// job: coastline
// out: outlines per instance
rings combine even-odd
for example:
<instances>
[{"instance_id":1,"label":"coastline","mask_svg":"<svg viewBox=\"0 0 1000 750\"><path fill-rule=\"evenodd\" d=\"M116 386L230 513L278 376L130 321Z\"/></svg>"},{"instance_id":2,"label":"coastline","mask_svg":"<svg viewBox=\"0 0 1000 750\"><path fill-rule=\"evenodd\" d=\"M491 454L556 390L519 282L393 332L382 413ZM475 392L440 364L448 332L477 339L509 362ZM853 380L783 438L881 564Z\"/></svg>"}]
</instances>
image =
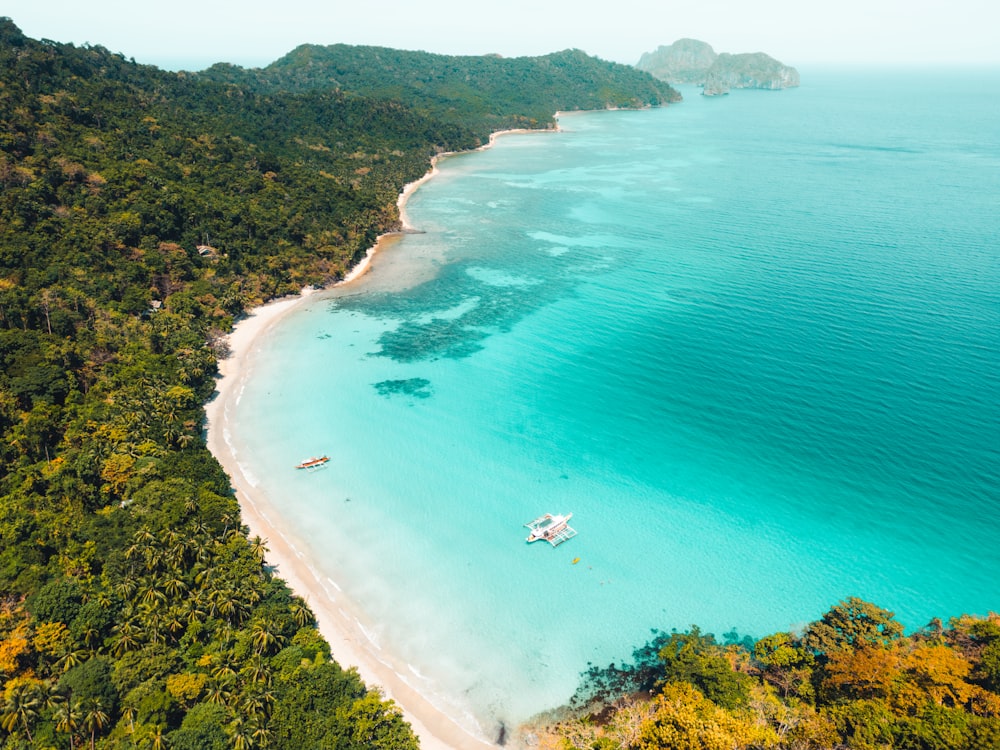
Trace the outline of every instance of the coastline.
<instances>
[{"instance_id":1,"label":"coastline","mask_svg":"<svg viewBox=\"0 0 1000 750\"><path fill-rule=\"evenodd\" d=\"M473 153L486 150L494 146L500 136L515 134L553 133L562 131L557 120L554 128L534 129L522 128L497 131L490 134L488 142L471 151L459 152L450 151L437 154L431 158L431 169L420 178L405 185L397 200L397 206L403 234L419 231L409 223L405 211L407 203L416 190L439 173L438 164L440 160L463 153ZM354 269L351 273L342 283L346 283L353 279ZM369 251L369 258L378 246L378 244ZM555 115L556 119L563 114L558 112Z\"/></svg>"},{"instance_id":2,"label":"coastline","mask_svg":"<svg viewBox=\"0 0 1000 750\"><path fill-rule=\"evenodd\" d=\"M250 311L228 334L229 356L218 363L219 373L214 397L205 405L207 446L229 477L240 506L242 519L251 537L259 536L267 542L266 562L292 591L307 602L315 615L318 629L330 646L333 658L344 668L355 668L366 685L394 702L412 728L424 750L484 750L498 745L473 734L454 717L441 710L410 684L402 674L406 664L394 664L384 653L375 654L351 602L345 604L342 595L334 602L321 574L299 550L305 546L294 542L281 527L280 511L244 474L230 437L229 415L237 406L261 343L280 321L320 291L309 288L295 296L273 300ZM334 288L351 284L362 277L371 267L372 260L388 238L416 230L408 222L405 211L407 202L417 189L439 173L438 161L457 152L446 152L432 157L430 170L420 178L405 185L396 202L402 230L381 235L365 255ZM501 131L491 134L489 142L475 150L491 148L499 136L516 133L557 132L558 123L555 129L539 130L524 129Z\"/></svg>"},{"instance_id":3,"label":"coastline","mask_svg":"<svg viewBox=\"0 0 1000 750\"><path fill-rule=\"evenodd\" d=\"M240 507L243 524L248 527L250 536L258 535L267 542L266 562L293 592L305 600L315 615L318 629L330 646L333 657L344 669L355 668L369 689L378 689L385 699L392 699L426 750L482 750L494 746L472 735L408 684L393 665L374 653L355 614L346 610L343 596L334 602L320 573L299 550L305 546L296 543L281 529L280 511L244 474L230 441L229 415L237 404L261 342L280 320L298 308L316 292L305 289L299 296L277 300L257 308L235 326L229 337L230 357L220 362L215 396L205 407L207 421L206 438L208 447L230 477ZM355 278L365 271L362 267Z\"/></svg>"}]
</instances>

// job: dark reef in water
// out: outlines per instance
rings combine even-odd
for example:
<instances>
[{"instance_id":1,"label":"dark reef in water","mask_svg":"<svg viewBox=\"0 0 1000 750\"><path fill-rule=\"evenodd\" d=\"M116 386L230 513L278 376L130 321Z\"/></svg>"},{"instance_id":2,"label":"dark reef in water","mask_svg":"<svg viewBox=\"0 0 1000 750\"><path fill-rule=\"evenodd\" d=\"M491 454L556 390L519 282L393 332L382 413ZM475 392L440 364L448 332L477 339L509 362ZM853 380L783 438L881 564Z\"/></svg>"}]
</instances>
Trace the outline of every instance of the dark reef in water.
<instances>
[{"instance_id":1,"label":"dark reef in water","mask_svg":"<svg viewBox=\"0 0 1000 750\"><path fill-rule=\"evenodd\" d=\"M430 387L430 381L423 378L412 378L408 379L386 380L373 384L380 395L387 397L394 395L405 395L420 398L429 398L432 394Z\"/></svg>"},{"instance_id":2,"label":"dark reef in water","mask_svg":"<svg viewBox=\"0 0 1000 750\"><path fill-rule=\"evenodd\" d=\"M603 668L591 665L581 675L581 681L567 707L567 715L594 710L595 707L610 705L616 699L627 694L648 693L663 679L663 663L660 657L661 650L671 641L671 637L677 634L676 629L668 632L652 628L650 640L633 650L631 663L611 664ZM722 635L721 645L740 645L749 650L753 648L754 640L751 636L742 636L734 629ZM715 640L711 634L706 634L705 638ZM697 627L692 626L693 632L698 633Z\"/></svg>"}]
</instances>

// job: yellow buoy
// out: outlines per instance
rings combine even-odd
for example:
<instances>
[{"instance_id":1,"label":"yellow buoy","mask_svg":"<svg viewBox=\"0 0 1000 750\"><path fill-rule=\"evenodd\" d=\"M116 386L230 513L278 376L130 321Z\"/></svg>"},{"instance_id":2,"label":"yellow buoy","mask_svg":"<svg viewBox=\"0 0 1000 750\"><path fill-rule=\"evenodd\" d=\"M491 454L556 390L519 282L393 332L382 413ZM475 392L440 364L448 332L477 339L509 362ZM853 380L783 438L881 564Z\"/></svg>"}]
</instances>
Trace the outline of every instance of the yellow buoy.
<instances>
[{"instance_id":1,"label":"yellow buoy","mask_svg":"<svg viewBox=\"0 0 1000 750\"><path fill-rule=\"evenodd\" d=\"M576 564L580 561L580 557L577 557L572 560L572 564Z\"/></svg>"}]
</instances>

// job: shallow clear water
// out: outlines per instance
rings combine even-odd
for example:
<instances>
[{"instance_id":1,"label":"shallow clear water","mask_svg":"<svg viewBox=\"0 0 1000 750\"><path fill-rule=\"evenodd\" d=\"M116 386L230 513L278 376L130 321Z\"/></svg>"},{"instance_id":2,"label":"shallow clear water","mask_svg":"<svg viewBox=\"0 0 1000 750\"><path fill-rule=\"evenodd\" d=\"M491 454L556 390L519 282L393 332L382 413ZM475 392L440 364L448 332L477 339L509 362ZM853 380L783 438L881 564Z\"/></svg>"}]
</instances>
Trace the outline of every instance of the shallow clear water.
<instances>
[{"instance_id":1,"label":"shallow clear water","mask_svg":"<svg viewBox=\"0 0 1000 750\"><path fill-rule=\"evenodd\" d=\"M759 636L814 620L843 596L858 595L893 610L907 627L1000 605L1000 221L1000 108L995 97L1000 71L804 71L802 89L706 99L686 88L684 103L667 109L566 115L562 133L504 137L493 150L449 158L408 203L409 221L427 233L407 236L383 254L363 282L294 312L265 344L235 418L239 456L317 567L363 609L371 640L410 663L411 680L452 712L466 711L488 732L568 699L585 667L627 657L656 628L689 627ZM559 548L525 544L523 523L546 511L572 513L578 536ZM300 459L323 452L333 456L330 469L312 474L290 470Z\"/></svg>"}]
</instances>

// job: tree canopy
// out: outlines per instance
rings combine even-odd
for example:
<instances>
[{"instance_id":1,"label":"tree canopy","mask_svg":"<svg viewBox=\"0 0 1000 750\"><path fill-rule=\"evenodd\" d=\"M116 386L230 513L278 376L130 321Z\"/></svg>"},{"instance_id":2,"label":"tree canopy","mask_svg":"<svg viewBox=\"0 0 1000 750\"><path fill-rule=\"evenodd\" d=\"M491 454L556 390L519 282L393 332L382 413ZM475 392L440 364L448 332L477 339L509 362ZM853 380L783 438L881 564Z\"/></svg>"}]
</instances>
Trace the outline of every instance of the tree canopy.
<instances>
[{"instance_id":1,"label":"tree canopy","mask_svg":"<svg viewBox=\"0 0 1000 750\"><path fill-rule=\"evenodd\" d=\"M378 47L337 44L328 46L302 45L265 68L249 70L226 64L216 65L197 75L220 82L237 83L261 92L339 90L401 102L421 114L467 128L483 138L497 129L551 126L556 111L656 106L681 100L678 92L665 83L630 66L603 61L578 50L567 50L538 57L453 56Z\"/></svg>"},{"instance_id":2,"label":"tree canopy","mask_svg":"<svg viewBox=\"0 0 1000 750\"><path fill-rule=\"evenodd\" d=\"M564 719L534 728L542 750L689 748L731 750L792 750L838 748L854 750L959 750L1000 748L1000 697L992 680L992 656L1000 629L1000 615L954 617L946 628L939 620L907 636L889 611L853 596L837 604L801 633L776 633L755 641L720 644L696 627L685 633L657 634L649 644L635 650L633 663L589 671ZM657 681L650 681L650 652L658 654Z\"/></svg>"}]
</instances>

